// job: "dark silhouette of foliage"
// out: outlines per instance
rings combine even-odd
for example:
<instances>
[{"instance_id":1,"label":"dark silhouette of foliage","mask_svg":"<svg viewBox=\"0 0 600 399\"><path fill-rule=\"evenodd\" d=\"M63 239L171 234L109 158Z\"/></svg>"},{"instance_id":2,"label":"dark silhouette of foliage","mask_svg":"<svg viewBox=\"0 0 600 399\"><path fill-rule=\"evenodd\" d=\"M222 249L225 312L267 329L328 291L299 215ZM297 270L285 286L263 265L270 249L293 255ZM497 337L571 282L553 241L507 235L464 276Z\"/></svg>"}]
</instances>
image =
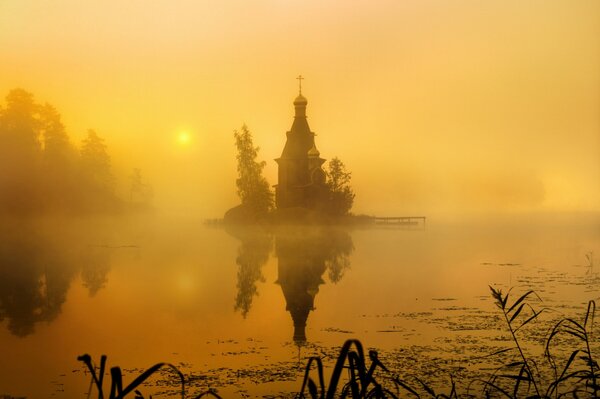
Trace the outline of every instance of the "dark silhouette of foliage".
<instances>
[{"instance_id":1,"label":"dark silhouette of foliage","mask_svg":"<svg viewBox=\"0 0 600 399\"><path fill-rule=\"evenodd\" d=\"M579 322L572 318L564 318L554 326L546 343L545 355L554 372L554 382L548 387L547 396L559 396L559 386L566 385L569 390L565 393L580 397L585 396L596 398L600 397L600 387L598 379L600 378L600 367L593 354L591 349L593 322L595 316L596 304L592 299L588 304L587 310L583 322ZM581 346L573 351L559 374L559 369L556 359L551 353L552 344L560 336L574 338ZM578 363L579 367L575 368Z\"/></svg>"},{"instance_id":2,"label":"dark silhouette of foliage","mask_svg":"<svg viewBox=\"0 0 600 399\"><path fill-rule=\"evenodd\" d=\"M54 107L48 104L39 107L40 127L40 133L43 145L43 179L42 188L45 198L46 209L59 210L71 207L73 201L77 200L77 195L73 195L78 189L76 149L71 144L60 115Z\"/></svg>"},{"instance_id":3,"label":"dark silhouette of foliage","mask_svg":"<svg viewBox=\"0 0 600 399\"><path fill-rule=\"evenodd\" d=\"M509 303L510 292L504 295L501 290L490 287L491 293L496 305L501 311L514 344L514 348L518 353L518 360L510 363L507 367L508 371L500 373L494 373L486 383L485 392L491 392L495 391L506 395L508 391L500 385L500 380L507 380L515 383L512 389L514 397L518 396L521 383L527 383L527 395L530 396L529 390L532 385L536 397L540 398L541 393L538 370L534 367L535 363L525 355L524 351L517 334L520 330L538 317L542 313L544 309L536 312L532 306L526 301L529 296L536 295L534 291L529 291L522 295L513 303ZM519 370L515 374L513 370Z\"/></svg>"},{"instance_id":4,"label":"dark silhouette of foliage","mask_svg":"<svg viewBox=\"0 0 600 399\"><path fill-rule=\"evenodd\" d=\"M181 389L180 394L182 399L185 399L185 380L183 375L176 366L169 363L157 363L145 371L127 386L123 385L123 374L121 368L117 366L110 369L110 376L111 378L109 399L122 399L131 393L135 394L136 399L144 399L140 391L136 389L152 376L162 369L169 369L179 378ZM95 367L89 354L85 354L78 357L77 359L85 364L89 373L91 374L92 384L98 390L98 399L104 399L104 380L106 368L107 355L101 355L100 367Z\"/></svg>"},{"instance_id":5,"label":"dark silhouette of foliage","mask_svg":"<svg viewBox=\"0 0 600 399\"><path fill-rule=\"evenodd\" d=\"M93 246L89 246L82 259L82 264L81 277L84 285L88 290L90 297L94 297L107 283L107 276L110 269L110 253L107 248Z\"/></svg>"},{"instance_id":6,"label":"dark silhouette of foliage","mask_svg":"<svg viewBox=\"0 0 600 399\"><path fill-rule=\"evenodd\" d=\"M326 171L327 179L326 183L329 189L329 199L328 210L331 214L339 216L348 214L353 205L355 195L350 185L351 176L351 172L348 172L343 162L336 157L328 162L328 167Z\"/></svg>"},{"instance_id":7,"label":"dark silhouette of foliage","mask_svg":"<svg viewBox=\"0 0 600 399\"><path fill-rule=\"evenodd\" d=\"M145 206L150 206L152 201L153 193L152 187L148 184L144 182L140 168L134 168L131 176L130 177L130 202L138 205Z\"/></svg>"},{"instance_id":8,"label":"dark silhouette of foliage","mask_svg":"<svg viewBox=\"0 0 600 399\"><path fill-rule=\"evenodd\" d=\"M57 250L49 243L39 237L31 230L19 228L7 228L0 237L0 319L8 319L7 327L12 334L22 337L32 334L37 323L52 321L58 316L65 301L68 288L77 271L75 265L68 259L67 255Z\"/></svg>"},{"instance_id":9,"label":"dark silhouette of foliage","mask_svg":"<svg viewBox=\"0 0 600 399\"><path fill-rule=\"evenodd\" d=\"M40 207L41 155L40 132L40 122L38 116L38 108L31 94L21 89L15 89L10 91L6 97L6 107L0 111L0 204L1 210L5 210L13 213L24 214L31 210Z\"/></svg>"},{"instance_id":10,"label":"dark silhouette of foliage","mask_svg":"<svg viewBox=\"0 0 600 399\"><path fill-rule=\"evenodd\" d=\"M86 138L82 141L81 154L81 163L83 171L90 180L89 183L98 189L107 192L112 192L114 189L114 178L111 171L110 158L107 151L107 147L104 140L92 129L88 130Z\"/></svg>"},{"instance_id":11,"label":"dark silhouette of foliage","mask_svg":"<svg viewBox=\"0 0 600 399\"><path fill-rule=\"evenodd\" d=\"M28 155L32 156L40 151L41 147L40 142L40 121L38 115L39 107L35 103L32 94L22 89L12 89L6 97L6 107L0 115L1 136L4 145L8 146L20 156Z\"/></svg>"},{"instance_id":12,"label":"dark silhouette of foliage","mask_svg":"<svg viewBox=\"0 0 600 399\"><path fill-rule=\"evenodd\" d=\"M300 229L289 230L284 228L273 232L268 232L257 226L234 226L228 227L228 232L240 240L236 262L238 266L237 279L237 291L235 301L235 309L245 317L251 309L254 297L258 295L257 281L264 282L262 268L268 260L275 240L276 255L278 260L278 277L277 282L281 287L286 303L286 308L291 314L294 325L294 340L302 344L305 340L304 329L308 315L314 308L313 303L323 281L322 277L325 271L328 271L330 282L337 283L342 279L345 271L350 267L350 256L354 249L351 236L345 231L340 229L326 228L317 230L311 229L304 230Z\"/></svg>"},{"instance_id":13,"label":"dark silhouette of foliage","mask_svg":"<svg viewBox=\"0 0 600 399\"><path fill-rule=\"evenodd\" d=\"M253 298L258 295L257 282L264 282L264 277L262 273L262 268L268 260L272 247L272 238L268 234L258 231L254 231L247 234L241 234L239 237L241 241L236 262L238 266L237 281L237 292L235 300L235 310L238 311L245 317L251 309Z\"/></svg>"},{"instance_id":14,"label":"dark silhouette of foliage","mask_svg":"<svg viewBox=\"0 0 600 399\"><path fill-rule=\"evenodd\" d=\"M497 395L510 398L528 397L535 398L559 398L563 397L586 398L598 398L600 391L598 383L600 369L591 349L592 326L595 313L595 301L589 301L583 323L571 318L563 318L555 324L546 340L544 356L551 370L550 376L540 371L541 364L526 356L518 333L521 329L538 318L544 309L537 311L528 303L528 299L534 296L538 298L534 291L528 291L511 303L510 292L504 295L500 290L490 287L496 305L501 311L515 346L500 352L516 352L517 358L497 369L484 384L484 393L487 398ZM560 336L571 338L571 341L561 339L559 343L562 347L573 340L582 346L572 351L567 360L561 359L562 367L558 367L559 361L552 353L552 349ZM542 389L546 383L546 390Z\"/></svg>"},{"instance_id":15,"label":"dark silhouette of foliage","mask_svg":"<svg viewBox=\"0 0 600 399\"><path fill-rule=\"evenodd\" d=\"M420 377L410 376L411 383L389 370L380 360L377 351L369 350L367 356L361 342L355 339L347 340L341 348L326 382L323 358L316 356L308 358L301 386L296 398L326 399L343 398L365 399L370 398L428 398L441 399L476 398L480 397L493 398L505 397L514 399L521 398L543 399L560 398L599 398L600 387L597 383L600 369L591 350L592 325L595 314L595 301L589 301L584 319L580 322L571 318L565 318L556 323L547 339L545 356L552 366L553 374L546 390L542 390L543 379L535 362L524 354L518 331L538 318L542 311L535 311L527 300L537 294L530 290L512 302L510 292L504 295L501 290L490 287L496 305L500 310L513 340L514 346L497 352L489 356L513 351L518 359L505 364L493 373L487 381L483 381L483 390L478 393L470 393L471 386L480 380L475 379L470 383L466 394L460 394L452 376L446 392L438 392ZM159 363L143 373L123 390L121 371L117 366L110 370L112 379L110 399L123 398L159 369L163 367L175 368L167 363ZM581 343L582 347L573 351L561 370L550 351L559 335L566 335ZM102 356L100 367L94 367L88 354L78 358L85 363L92 376L92 383L98 388L99 398L103 398L102 388L106 365L106 356ZM185 398L184 375L174 369L181 382L181 397ZM195 397L211 396L219 397L214 391L209 390ZM137 398L143 398L140 392L136 390ZM561 345L572 341L561 341ZM315 370L317 375L313 378Z\"/></svg>"},{"instance_id":16,"label":"dark silhouette of foliage","mask_svg":"<svg viewBox=\"0 0 600 399\"><path fill-rule=\"evenodd\" d=\"M71 142L58 111L50 104L38 104L31 93L21 89L13 89L7 94L5 107L0 106L0 213L27 215L38 214L49 211L70 212L110 211L118 209L119 201L115 193L115 180L110 167L110 158L106 144L93 130L88 131L79 152ZM134 193L138 201L149 202L152 193L148 185L143 183L141 191Z\"/></svg>"},{"instance_id":17,"label":"dark silhouette of foliage","mask_svg":"<svg viewBox=\"0 0 600 399\"><path fill-rule=\"evenodd\" d=\"M238 177L236 181L237 191L243 205L254 216L260 217L268 213L273 207L273 194L266 179L262 175L262 171L267 162L263 161L259 162L256 160L259 151L259 147L254 147L252 135L245 124L240 131L235 130L234 135L237 152L237 163Z\"/></svg>"},{"instance_id":18,"label":"dark silhouette of foliage","mask_svg":"<svg viewBox=\"0 0 600 399\"><path fill-rule=\"evenodd\" d=\"M111 163L105 142L94 130L88 130L86 138L82 142L80 153L81 177L80 184L82 188L83 203L82 203L84 211L100 211L100 212L113 210L116 206L117 200L114 190L115 180L111 170Z\"/></svg>"},{"instance_id":19,"label":"dark silhouette of foliage","mask_svg":"<svg viewBox=\"0 0 600 399\"><path fill-rule=\"evenodd\" d=\"M389 374L388 369L379 361L377 351L369 350L368 356L371 363L367 369L367 362L361 342L354 339L346 341L342 347L338 356L329 381L329 386L325 384L322 360L318 357L312 357L308 360L302 385L300 391L296 397L301 398L307 397L306 393L308 389L308 397L315 399L333 399L337 397L362 398L399 398L396 394L383 386L376 377L375 373L378 369L385 373ZM387 379L394 382L398 386L411 393L417 393L397 378L386 374ZM318 386L310 376L313 362L316 366L318 374ZM346 369L348 373L348 381L343 383L342 374Z\"/></svg>"},{"instance_id":20,"label":"dark silhouette of foliage","mask_svg":"<svg viewBox=\"0 0 600 399\"><path fill-rule=\"evenodd\" d=\"M44 157L50 165L58 163L65 163L71 161L73 156L73 150L60 115L52 105L47 103L39 108L40 124L43 143Z\"/></svg>"},{"instance_id":21,"label":"dark silhouette of foliage","mask_svg":"<svg viewBox=\"0 0 600 399\"><path fill-rule=\"evenodd\" d=\"M330 281L335 284L339 282L343 277L345 272L349 269L351 264L350 257L354 249L352 238L346 231L335 229L329 231L324 235L323 239L326 243L325 245L328 252L325 258L325 262L328 272L328 276Z\"/></svg>"}]
</instances>

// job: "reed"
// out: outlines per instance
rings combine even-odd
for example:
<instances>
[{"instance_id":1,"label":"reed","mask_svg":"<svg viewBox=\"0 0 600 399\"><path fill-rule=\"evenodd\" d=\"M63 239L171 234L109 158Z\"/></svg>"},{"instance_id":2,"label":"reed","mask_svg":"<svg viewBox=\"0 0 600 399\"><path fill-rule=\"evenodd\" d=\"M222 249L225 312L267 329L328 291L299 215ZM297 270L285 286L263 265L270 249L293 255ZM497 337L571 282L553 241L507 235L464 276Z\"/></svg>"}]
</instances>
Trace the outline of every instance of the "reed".
<instances>
[{"instance_id":1,"label":"reed","mask_svg":"<svg viewBox=\"0 0 600 399\"><path fill-rule=\"evenodd\" d=\"M538 312L526 301L532 295L538 296L534 291L529 291L522 295L512 304L509 303L510 295L510 290L507 294L503 295L501 290L494 288L490 286L491 294L495 301L495 305L499 308L506 323L507 328L511 335L514 345L513 349L518 352L518 359L502 366L485 383L484 392L487 398L492 391L496 391L510 398L517 398L522 383L528 383L527 390L528 393L532 384L535 393L532 397L541 398L539 371L534 361L526 356L520 340L517 335L520 330L537 318L545 310L543 309ZM514 382L512 391L512 395L505 388L501 387L499 380L507 380ZM529 309L530 314L526 314Z\"/></svg>"},{"instance_id":2,"label":"reed","mask_svg":"<svg viewBox=\"0 0 600 399\"><path fill-rule=\"evenodd\" d=\"M371 350L367 353L371 364L367 368L367 362L361 342L354 339L346 341L342 347L336 361L328 386L324 382L323 364L320 357L311 357L308 361L305 371L302 386L296 398L306 398L308 393L308 397L315 399L332 399L338 397L347 398L398 398L397 394L382 386L375 377L375 372L378 368L389 374L388 369L379 361L377 351ZM397 386L410 392L414 392L410 387L395 377L387 376L389 380L397 382ZM314 362L318 375L318 385L310 376ZM342 375L345 369L348 375L347 382L342 384Z\"/></svg>"},{"instance_id":3,"label":"reed","mask_svg":"<svg viewBox=\"0 0 600 399\"><path fill-rule=\"evenodd\" d=\"M583 321L579 322L572 318L564 318L557 322L551 330L546 340L544 351L544 358L547 362L551 371L550 375L545 375L533 358L529 356L521 337L522 329L538 318L546 309L537 310L527 301L534 297L541 303L541 298L533 291L528 291L513 301L510 291L504 295L501 290L490 287L492 297L501 314L512 340L512 346L493 353L488 356L498 356L505 353L514 353L513 358L499 367L484 381L474 376L465 393L460 395L453 378L446 393L439 393L420 378L414 377L414 382L411 384L390 373L386 367L377 359L377 352L370 351L371 365L367 368L361 342L354 340L347 341L342 347L327 387L323 381L323 370L322 359L315 357L309 359L300 391L296 398L326 399L341 398L397 398L401 397L456 398L489 398L504 397L514 399L518 398L545 399L570 397L575 398L600 398L600 370L591 350L593 323L596 306L594 301L589 302ZM580 347L573 350L563 366L559 368L557 359L553 354L553 348L564 343L557 343L557 338L562 335L574 337L578 342ZM374 372L377 368L389 374L383 378L393 383L393 391L384 387L374 379ZM481 382L483 386L479 393L470 393L470 386ZM319 386L310 376L314 364L318 372ZM347 382L341 382L342 369L347 369Z\"/></svg>"},{"instance_id":4,"label":"reed","mask_svg":"<svg viewBox=\"0 0 600 399\"><path fill-rule=\"evenodd\" d=\"M546 340L544 351L544 358L550 370L550 375L542 375L535 361L525 355L521 341L517 334L521 328L537 318L545 309L537 311L526 301L532 295L538 297L533 291L529 291L510 304L510 297L509 293L503 296L501 291L490 287L495 303L502 312L507 328L512 336L514 345L513 349L517 351L520 359L505 364L495 372L485 384L484 392L488 398L493 391L503 397L512 398L524 397L533 398L560 398L564 397L583 398L599 398L600 388L598 384L599 372L598 364L594 359L590 344L592 339L593 321L595 315L596 305L592 299L589 303L582 323L572 318L564 318L555 323ZM558 366L557 357L553 355L553 351L558 345L562 350L567 341L556 342L560 336L574 337L579 347L574 349L562 367ZM509 390L500 384L500 380L509 380L513 389ZM520 392L523 383L527 383L527 387L524 393ZM529 309L529 314L524 316L524 309Z\"/></svg>"},{"instance_id":5,"label":"reed","mask_svg":"<svg viewBox=\"0 0 600 399\"><path fill-rule=\"evenodd\" d=\"M502 354L513 353L512 359L503 363L486 379L481 379L473 374L464 394L460 393L451 375L446 392L438 392L419 377L412 377L410 383L393 373L380 361L377 350L369 350L366 355L361 342L355 339L347 340L340 350L328 381L326 383L323 362L321 357L311 357L307 360L301 387L295 398L328 399L341 398L364 399L387 398L422 398L448 399L471 398L526 398L530 399L591 398L600 399L600 369L592 351L593 325L596 309L595 301L589 301L582 322L572 318L563 318L554 324L546 338L543 357L546 363L543 368L530 356L522 338L523 328L537 319L546 309L536 310L529 300L542 301L534 291L528 291L514 300L510 290L505 294L499 289L490 286L491 295L511 338L511 347L493 353L486 357L498 357ZM185 377L174 365L167 363L158 363L145 371L124 388L121 368L113 367L110 371L110 391L108 399L123 399L128 395L135 394L135 399L145 399L137 388L151 376L164 368L172 370L179 379L181 388L180 392L181 398L185 399ZM98 399L105 399L103 388L106 370L106 356L101 356L99 368L95 367L90 356L86 354L77 358L85 364L91 375L89 399L92 385L98 389ZM556 349L565 350L565 345L575 345L566 361L556 355ZM221 399L215 390L208 390L192 398L197 399L210 396ZM481 384L481 390L472 394L471 386Z\"/></svg>"},{"instance_id":6,"label":"reed","mask_svg":"<svg viewBox=\"0 0 600 399\"><path fill-rule=\"evenodd\" d=\"M585 317L582 324L571 318L564 318L556 324L552 330L546 344L545 355L554 373L554 381L548 386L547 397L558 397L569 395L576 397L590 397L595 398L599 397L600 389L598 382L600 369L596 360L594 359L590 344L592 337L592 330L596 307L595 301L589 301ZM565 335L573 337L579 342L580 346L572 352L559 375L557 363L551 352L552 343L559 335ZM569 387L565 392L559 393L560 385Z\"/></svg>"},{"instance_id":7,"label":"reed","mask_svg":"<svg viewBox=\"0 0 600 399\"><path fill-rule=\"evenodd\" d=\"M134 399L145 399L143 395L137 388L153 375L162 369L169 369L175 373L179 379L180 383L180 398L186 399L185 388L185 377L177 367L169 363L157 363L145 371L124 388L123 385L123 375L120 367L111 367L110 374L111 381L110 386L110 391L108 399L123 399L130 394L135 394ZM91 375L90 388L88 392L87 398L91 398L92 387L95 386L98 393L97 399L104 399L104 380L106 368L107 356L102 354L99 367L95 366L90 355L86 354L78 357L78 360L84 363ZM193 397L193 399L199 399L206 396L222 399L214 390L210 389ZM152 395L148 398L152 399Z\"/></svg>"}]
</instances>

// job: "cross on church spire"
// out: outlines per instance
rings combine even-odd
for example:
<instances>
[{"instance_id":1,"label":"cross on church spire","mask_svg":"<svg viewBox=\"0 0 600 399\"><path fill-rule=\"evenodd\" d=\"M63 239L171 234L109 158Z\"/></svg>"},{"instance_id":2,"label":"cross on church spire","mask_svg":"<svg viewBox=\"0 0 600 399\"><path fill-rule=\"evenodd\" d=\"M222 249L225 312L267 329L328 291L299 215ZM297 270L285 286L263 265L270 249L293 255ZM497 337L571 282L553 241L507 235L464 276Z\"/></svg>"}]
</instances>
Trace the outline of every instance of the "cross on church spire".
<instances>
[{"instance_id":1,"label":"cross on church spire","mask_svg":"<svg viewBox=\"0 0 600 399\"><path fill-rule=\"evenodd\" d=\"M302 81L304 78L303 79L302 75L300 75L296 78L299 82L299 93L301 96L301 87Z\"/></svg>"}]
</instances>

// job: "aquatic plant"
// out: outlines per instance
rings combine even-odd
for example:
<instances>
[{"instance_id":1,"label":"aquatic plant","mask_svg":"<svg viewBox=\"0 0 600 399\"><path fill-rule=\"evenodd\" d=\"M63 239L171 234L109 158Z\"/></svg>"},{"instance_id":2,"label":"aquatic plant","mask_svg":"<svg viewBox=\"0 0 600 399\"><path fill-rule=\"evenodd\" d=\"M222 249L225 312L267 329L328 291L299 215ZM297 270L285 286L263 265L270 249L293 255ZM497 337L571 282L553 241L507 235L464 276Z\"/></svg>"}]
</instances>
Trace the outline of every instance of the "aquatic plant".
<instances>
[{"instance_id":1,"label":"aquatic plant","mask_svg":"<svg viewBox=\"0 0 600 399\"><path fill-rule=\"evenodd\" d=\"M342 347L331 376L328 387L325 386L322 360L318 357L312 357L308 360L301 389L296 398L305 398L306 389L312 399L332 399L336 397L341 380L343 370L348 369L348 382L341 386L339 394L340 397L363 398L397 398L398 396L378 383L374 376L375 370L379 368L388 373L387 368L378 360L377 351L369 350L370 367L366 368L366 360L361 342L355 339L346 341ZM310 376L312 363L316 364L318 375L319 387ZM404 389L413 390L406 385Z\"/></svg>"},{"instance_id":2,"label":"aquatic plant","mask_svg":"<svg viewBox=\"0 0 600 399\"><path fill-rule=\"evenodd\" d=\"M181 399L185 398L185 383L183 374L173 365L169 363L158 363L145 371L132 382L124 388L123 385L123 376L120 367L112 367L110 371L111 381L109 399L123 399L127 395L131 393L135 393L135 398L140 399L144 398L140 391L135 389L143 383L151 376L163 368L168 368L175 372L181 381ZM83 362L87 367L92 379L90 389L88 393L88 399L91 393L91 388L94 384L98 391L98 399L104 399L104 395L103 386L106 367L107 356L102 354L98 373L96 373L96 368L93 363L90 355L85 354L78 357L78 360Z\"/></svg>"},{"instance_id":3,"label":"aquatic plant","mask_svg":"<svg viewBox=\"0 0 600 399\"><path fill-rule=\"evenodd\" d=\"M589 301L585 315L581 322L571 318L562 318L551 328L545 342L543 356L547 364L542 365L527 353L522 335L523 328L538 318L545 309L537 311L529 302L530 298L542 301L535 292L530 290L513 301L510 290L505 294L499 289L490 287L492 297L501 314L511 338L511 347L503 349L486 356L499 358L501 354L513 354L513 358L506 360L484 381L473 373L465 394L459 394L454 379L450 375L450 386L446 387L448 393L439 393L418 376L411 376L411 384L392 372L380 361L377 350L369 350L366 356L361 341L354 339L347 340L341 348L327 384L324 377L323 358L314 356L309 358L306 365L301 387L295 398L327 399L342 398L365 399L377 398L424 397L448 399L483 397L488 398L504 397L514 399L523 397L532 399L585 398L600 398L600 367L593 354L592 348L593 324L596 308L595 301ZM162 368L172 369L179 378L181 385L181 398L185 399L185 377L174 365L167 363L159 363L146 370L124 389L121 369L115 366L110 370L111 386L108 399L123 399L126 395L135 394L135 399L144 399L137 387ZM106 367L106 356L102 356L99 369L93 365L90 356L86 354L77 358L87 366L92 378L91 384L98 389L98 399L104 399L103 386ZM577 345L565 361L554 355L574 343ZM214 390L210 389L193 397L197 399L206 396L221 398ZM482 391L472 394L470 387L482 383Z\"/></svg>"},{"instance_id":4,"label":"aquatic plant","mask_svg":"<svg viewBox=\"0 0 600 399\"><path fill-rule=\"evenodd\" d=\"M583 322L579 322L572 318L563 318L555 324L546 340L544 354L553 375L547 375L540 371L534 358L527 355L520 334L522 329L540 316L545 309L537 311L527 300L534 296L541 302L539 297L532 289L511 302L511 291L503 295L501 290L490 287L491 293L496 305L500 310L508 331L512 339L512 346L493 353L485 357L497 357L504 353L514 353L516 357L504 363L491 374L486 381L474 377L468 388L475 383L483 382L483 390L478 394L470 393L468 389L465 394L460 394L451 375L449 393L439 393L420 378L412 377L416 383L411 384L400 379L397 375L387 376L387 380L392 381L395 393L375 380L374 371L378 368L391 375L387 368L378 360L376 351L369 351L371 365L367 368L361 342L354 340L346 341L339 354L327 388L324 382L322 360L315 356L308 360L302 385L296 398L331 399L336 397L347 398L398 398L401 392L417 398L425 397L438 398L480 397L535 398L600 398L600 369L591 351L592 328L596 305L594 301L589 302ZM582 347L574 350L559 371L557 358L552 354L552 348L557 344L563 349L564 342L555 342L560 335L572 336L579 341ZM318 372L318 386L310 375L314 363ZM343 369L347 369L348 374L347 383L341 384L341 374ZM352 345L356 350L349 350Z\"/></svg>"},{"instance_id":5,"label":"aquatic plant","mask_svg":"<svg viewBox=\"0 0 600 399\"><path fill-rule=\"evenodd\" d=\"M583 322L581 323L572 318L563 318L556 323L551 330L546 340L544 352L544 357L550 367L552 375L542 375L533 359L526 357L517 333L523 327L538 317L544 310L537 311L525 300L531 296L538 296L532 291L528 291L509 306L510 291L504 296L500 290L490 287L496 306L501 310L514 343L514 347L502 351L517 350L519 355L519 359L505 364L496 371L485 384L484 392L488 398L493 391L509 398L517 398L523 383L527 383L526 397L539 398L581 397L598 398L600 391L598 381L600 377L598 364L594 359L591 348L592 329L596 306L593 300L589 301ZM558 366L556 357L552 355L552 348L556 345L555 341L562 335L576 338L584 347L573 350L560 371ZM500 384L500 380L509 380L512 384L512 389L508 390L505 385ZM529 316L523 316L523 309L529 309ZM562 348L568 342L564 341L558 344ZM545 391L541 389L545 381L547 385ZM532 385L535 395L529 393ZM560 387L565 388L561 393Z\"/></svg>"},{"instance_id":6,"label":"aquatic plant","mask_svg":"<svg viewBox=\"0 0 600 399\"><path fill-rule=\"evenodd\" d=\"M556 324L552 330L546 344L545 355L549 362L554 372L554 381L548 386L547 397L558 397L567 394L572 394L573 397L582 397L579 395L586 394L594 398L599 397L600 389L598 383L600 369L598 363L594 358L591 349L590 342L592 338L592 330L596 307L595 301L588 301L586 314L582 324L571 318L567 318L563 319ZM565 335L573 337L583 345L583 348L575 349L570 355L559 376L555 358L551 354L551 343L560 335ZM566 382L570 383L570 390L560 395L558 386ZM578 360L580 360L578 368L572 367Z\"/></svg>"},{"instance_id":7,"label":"aquatic plant","mask_svg":"<svg viewBox=\"0 0 600 399\"><path fill-rule=\"evenodd\" d=\"M535 391L535 397L541 398L539 384L539 372L534 361L526 356L517 334L520 330L538 317L545 309L536 312L532 306L525 300L532 295L538 296L531 290L522 295L513 303L509 306L510 291L503 296L501 289L496 289L490 286L491 294L495 301L495 304L501 311L515 346L496 353L506 352L512 350L518 351L519 359L504 365L494 373L485 384L484 392L488 398L490 391L497 391L508 397L517 397L521 384L526 382L528 392L532 384ZM499 380L507 380L515 382L512 391L512 395L503 387L499 384ZM530 315L524 320L522 320L525 314L524 309L530 311Z\"/></svg>"},{"instance_id":8,"label":"aquatic plant","mask_svg":"<svg viewBox=\"0 0 600 399\"><path fill-rule=\"evenodd\" d=\"M423 390L425 394L433 398L439 398L456 399L458 396L454 380L451 377L451 385L449 394L437 393L434 389L421 379L414 377L415 381L419 384L419 388L414 387L396 375L392 374L384 364L379 360L377 351L371 349L368 353L368 357L371 363L368 367L361 342L354 339L346 341L342 347L338 356L328 384L325 385L322 359L318 357L311 357L307 363L301 388L295 398L302 399L308 397L312 399L332 399L337 398L370 399L397 398L402 397L402 393L409 394L413 397L420 398L419 390ZM309 376L315 363L318 376L318 384ZM385 373L382 380L374 375L378 369ZM347 379L343 380L342 374L345 369L347 373Z\"/></svg>"}]
</instances>

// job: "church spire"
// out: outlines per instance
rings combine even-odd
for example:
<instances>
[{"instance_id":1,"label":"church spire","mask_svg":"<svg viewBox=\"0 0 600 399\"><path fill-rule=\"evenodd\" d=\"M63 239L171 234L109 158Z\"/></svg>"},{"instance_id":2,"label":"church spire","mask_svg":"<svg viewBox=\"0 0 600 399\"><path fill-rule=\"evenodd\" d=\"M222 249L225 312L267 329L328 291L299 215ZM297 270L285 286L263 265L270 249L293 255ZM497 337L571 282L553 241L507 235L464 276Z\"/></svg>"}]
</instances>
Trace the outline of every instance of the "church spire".
<instances>
[{"instance_id":1,"label":"church spire","mask_svg":"<svg viewBox=\"0 0 600 399\"><path fill-rule=\"evenodd\" d=\"M302 87L302 80L305 79L301 76L303 75L300 75L296 78L299 82L299 95L303 94L302 93L301 91Z\"/></svg>"},{"instance_id":2,"label":"church spire","mask_svg":"<svg viewBox=\"0 0 600 399\"><path fill-rule=\"evenodd\" d=\"M316 208L323 202L326 190L324 175L321 167L325 160L321 158L315 144L315 135L310 129L306 115L307 100L302 94L302 74L296 78L298 82L298 94L294 101L295 114L291 128L286 134L286 141L280 158L276 159L278 166L278 183L276 187L276 203L278 209L297 207Z\"/></svg>"},{"instance_id":3,"label":"church spire","mask_svg":"<svg viewBox=\"0 0 600 399\"><path fill-rule=\"evenodd\" d=\"M306 111L307 101L305 97L303 96L301 91L302 89L302 80L304 79L301 74L296 78L299 82L299 94L295 100L294 99L295 113L295 117L298 118L306 118Z\"/></svg>"}]
</instances>

